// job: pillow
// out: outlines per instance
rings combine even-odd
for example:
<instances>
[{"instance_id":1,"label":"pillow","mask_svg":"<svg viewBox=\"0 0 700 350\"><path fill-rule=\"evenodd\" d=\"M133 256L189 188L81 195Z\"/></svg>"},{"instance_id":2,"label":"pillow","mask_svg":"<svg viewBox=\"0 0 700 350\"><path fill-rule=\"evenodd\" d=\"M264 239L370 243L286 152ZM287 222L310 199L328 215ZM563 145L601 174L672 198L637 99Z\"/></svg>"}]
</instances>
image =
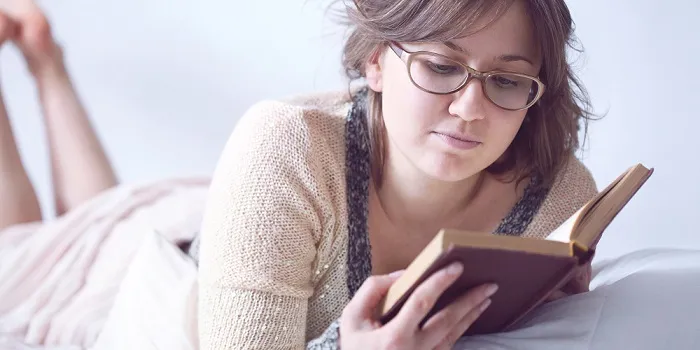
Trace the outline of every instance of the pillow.
<instances>
[{"instance_id":1,"label":"pillow","mask_svg":"<svg viewBox=\"0 0 700 350\"><path fill-rule=\"evenodd\" d=\"M104 326L93 347L101 350L116 349L150 349L193 350L198 348L197 327L197 269L192 260L187 256L174 244L155 232L149 232L133 259L123 280L111 311Z\"/></svg>"}]
</instances>

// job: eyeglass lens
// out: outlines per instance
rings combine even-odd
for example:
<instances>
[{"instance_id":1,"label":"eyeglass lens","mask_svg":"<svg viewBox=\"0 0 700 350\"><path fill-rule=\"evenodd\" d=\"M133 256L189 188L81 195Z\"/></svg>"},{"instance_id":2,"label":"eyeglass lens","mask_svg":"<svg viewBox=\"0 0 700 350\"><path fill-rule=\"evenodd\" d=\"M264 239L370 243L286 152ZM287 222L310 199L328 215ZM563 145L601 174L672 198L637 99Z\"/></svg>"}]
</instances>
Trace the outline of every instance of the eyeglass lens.
<instances>
[{"instance_id":1,"label":"eyeglass lens","mask_svg":"<svg viewBox=\"0 0 700 350\"><path fill-rule=\"evenodd\" d=\"M454 61L438 56L427 54L416 54L410 62L409 70L412 80L423 89L437 93L448 93L457 89L469 77L469 71L463 66ZM488 75L484 82L484 92L493 103L507 109L518 109L527 106L537 95L539 86L536 81L530 78L513 74L503 73Z\"/></svg>"}]
</instances>

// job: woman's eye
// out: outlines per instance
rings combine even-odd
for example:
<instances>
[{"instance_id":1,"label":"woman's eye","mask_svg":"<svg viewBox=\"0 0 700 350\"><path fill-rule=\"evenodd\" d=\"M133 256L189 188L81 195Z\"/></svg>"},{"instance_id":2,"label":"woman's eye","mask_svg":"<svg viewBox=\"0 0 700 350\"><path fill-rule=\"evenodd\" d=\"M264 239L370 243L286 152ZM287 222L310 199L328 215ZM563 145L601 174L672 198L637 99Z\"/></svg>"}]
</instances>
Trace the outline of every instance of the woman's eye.
<instances>
[{"instance_id":1,"label":"woman's eye","mask_svg":"<svg viewBox=\"0 0 700 350\"><path fill-rule=\"evenodd\" d=\"M460 67L455 65L443 64L441 64L429 61L426 61L426 63L429 69L430 69L436 73L441 74L451 74L460 71Z\"/></svg>"},{"instance_id":2,"label":"woman's eye","mask_svg":"<svg viewBox=\"0 0 700 350\"><path fill-rule=\"evenodd\" d=\"M499 87L503 88L516 87L518 86L518 82L501 76L495 78L495 81Z\"/></svg>"}]
</instances>

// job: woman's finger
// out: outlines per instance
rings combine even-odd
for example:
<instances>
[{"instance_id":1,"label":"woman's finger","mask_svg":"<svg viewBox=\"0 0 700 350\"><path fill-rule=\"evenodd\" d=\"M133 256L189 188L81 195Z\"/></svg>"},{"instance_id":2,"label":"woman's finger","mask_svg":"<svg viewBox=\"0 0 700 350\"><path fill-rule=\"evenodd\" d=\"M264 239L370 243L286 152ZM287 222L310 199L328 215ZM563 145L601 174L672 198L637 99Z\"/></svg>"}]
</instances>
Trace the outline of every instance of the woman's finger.
<instances>
[{"instance_id":1,"label":"woman's finger","mask_svg":"<svg viewBox=\"0 0 700 350\"><path fill-rule=\"evenodd\" d=\"M485 299L473 308L455 325L450 330L448 334L444 337L437 347L439 349L450 350L459 339L474 323L488 307L491 303L491 299Z\"/></svg>"},{"instance_id":2,"label":"woman's finger","mask_svg":"<svg viewBox=\"0 0 700 350\"><path fill-rule=\"evenodd\" d=\"M467 330L461 328L465 326L469 327L470 323L465 323L465 319L468 320L471 315L479 316L483 310L479 310L484 304L497 290L497 286L493 284L486 284L472 289L448 306L437 313L428 320L422 328L422 332L428 344L436 344L450 337L450 333L456 331L461 335Z\"/></svg>"},{"instance_id":3,"label":"woman's finger","mask_svg":"<svg viewBox=\"0 0 700 350\"><path fill-rule=\"evenodd\" d=\"M396 316L389 322L390 326L398 329L409 330L417 330L420 323L434 306L438 299L443 293L459 276L463 270L461 263L453 263L433 274L416 288Z\"/></svg>"},{"instance_id":4,"label":"woman's finger","mask_svg":"<svg viewBox=\"0 0 700 350\"><path fill-rule=\"evenodd\" d=\"M341 322L352 329L359 329L372 323L373 314L377 305L386 294L390 287L396 280L402 274L403 270L386 275L371 276L363 283L354 296L346 306L341 317Z\"/></svg>"}]
</instances>

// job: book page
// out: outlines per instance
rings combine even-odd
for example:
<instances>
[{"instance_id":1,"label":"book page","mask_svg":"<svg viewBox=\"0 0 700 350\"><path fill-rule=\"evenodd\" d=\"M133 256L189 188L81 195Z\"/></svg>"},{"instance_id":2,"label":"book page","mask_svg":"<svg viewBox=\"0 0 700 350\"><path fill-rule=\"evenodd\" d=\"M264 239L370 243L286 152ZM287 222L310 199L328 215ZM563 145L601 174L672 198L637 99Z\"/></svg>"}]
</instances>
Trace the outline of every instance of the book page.
<instances>
[{"instance_id":1,"label":"book page","mask_svg":"<svg viewBox=\"0 0 700 350\"><path fill-rule=\"evenodd\" d=\"M579 243L589 246L594 245L599 239L605 229L627 204L653 173L653 168L649 169L641 165L637 165L627 174L624 179L615 185L609 192L607 196L609 198L597 204L595 209L591 211L590 215L586 215L577 229L578 233L576 238Z\"/></svg>"},{"instance_id":2,"label":"book page","mask_svg":"<svg viewBox=\"0 0 700 350\"><path fill-rule=\"evenodd\" d=\"M558 241L568 243L572 241L574 230L580 221L584 220L582 212L588 212L593 210L615 187L617 187L624 177L630 173L632 168L630 168L618 177L603 190L599 192L596 196L583 206L556 229L549 234L546 238L548 240Z\"/></svg>"},{"instance_id":3,"label":"book page","mask_svg":"<svg viewBox=\"0 0 700 350\"><path fill-rule=\"evenodd\" d=\"M547 240L557 241L567 243L576 240L585 245L589 245L592 241L597 239L603 228L607 226L613 218L646 180L650 174L650 170L639 164L630 168L617 178L580 209L546 237ZM578 237L581 233L585 237ZM608 212L614 212L613 216Z\"/></svg>"},{"instance_id":4,"label":"book page","mask_svg":"<svg viewBox=\"0 0 700 350\"><path fill-rule=\"evenodd\" d=\"M571 235L574 229L576 223L581 215L582 211L587 207L583 205L575 214L570 217L564 222L556 229L549 234L546 238L548 240L558 241L562 242L567 243L571 241Z\"/></svg>"}]
</instances>

